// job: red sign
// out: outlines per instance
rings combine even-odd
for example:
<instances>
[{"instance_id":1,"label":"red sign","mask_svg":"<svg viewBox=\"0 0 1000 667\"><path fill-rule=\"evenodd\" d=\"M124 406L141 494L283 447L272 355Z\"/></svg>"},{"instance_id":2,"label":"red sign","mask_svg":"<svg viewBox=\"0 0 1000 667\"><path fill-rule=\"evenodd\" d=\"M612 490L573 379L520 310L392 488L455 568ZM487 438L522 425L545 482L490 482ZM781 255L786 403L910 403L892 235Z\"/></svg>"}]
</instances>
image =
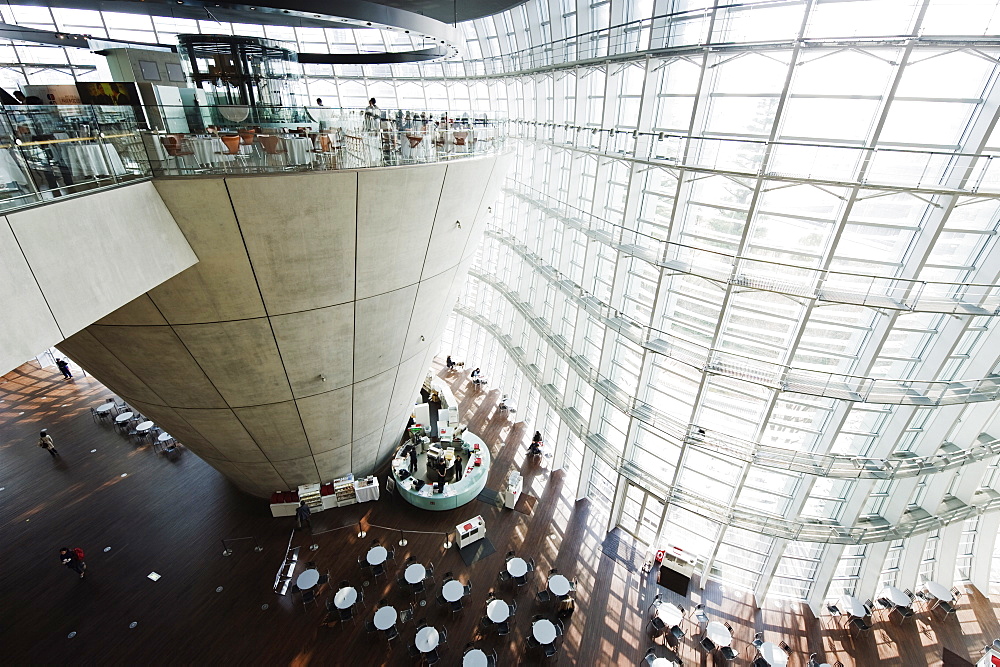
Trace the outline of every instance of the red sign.
<instances>
[{"instance_id":1,"label":"red sign","mask_svg":"<svg viewBox=\"0 0 1000 667\"><path fill-rule=\"evenodd\" d=\"M471 523L468 523L464 525L463 528L464 531L468 531L472 529L473 527Z\"/></svg>"},{"instance_id":2,"label":"red sign","mask_svg":"<svg viewBox=\"0 0 1000 667\"><path fill-rule=\"evenodd\" d=\"M1000 667L1000 657L993 655L991 658L992 665L996 667Z\"/></svg>"}]
</instances>

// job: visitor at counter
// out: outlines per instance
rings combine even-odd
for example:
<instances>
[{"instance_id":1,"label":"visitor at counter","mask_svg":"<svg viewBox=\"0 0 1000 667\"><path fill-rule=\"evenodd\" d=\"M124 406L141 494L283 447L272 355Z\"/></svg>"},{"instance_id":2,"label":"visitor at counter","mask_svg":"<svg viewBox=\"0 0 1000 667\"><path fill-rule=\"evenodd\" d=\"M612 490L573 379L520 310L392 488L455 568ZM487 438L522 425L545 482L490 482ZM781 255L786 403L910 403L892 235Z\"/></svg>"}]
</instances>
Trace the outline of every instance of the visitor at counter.
<instances>
[{"instance_id":1,"label":"visitor at counter","mask_svg":"<svg viewBox=\"0 0 1000 667\"><path fill-rule=\"evenodd\" d=\"M409 458L409 465L411 473L415 472L417 468L417 455L416 446L412 443L407 445L405 452Z\"/></svg>"}]
</instances>

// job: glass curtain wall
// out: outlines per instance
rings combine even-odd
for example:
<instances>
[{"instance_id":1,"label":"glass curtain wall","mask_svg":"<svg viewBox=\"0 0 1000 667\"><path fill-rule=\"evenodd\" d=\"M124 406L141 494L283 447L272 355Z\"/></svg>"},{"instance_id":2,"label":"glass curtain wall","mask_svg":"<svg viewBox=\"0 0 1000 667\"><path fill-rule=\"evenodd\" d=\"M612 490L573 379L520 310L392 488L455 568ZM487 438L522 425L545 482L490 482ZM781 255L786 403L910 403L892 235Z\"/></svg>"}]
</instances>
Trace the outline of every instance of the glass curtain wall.
<instances>
[{"instance_id":1,"label":"glass curtain wall","mask_svg":"<svg viewBox=\"0 0 1000 667\"><path fill-rule=\"evenodd\" d=\"M712 3L662 0L531 0L502 14L461 24L466 53L445 62L376 66L306 67L308 94L330 106L361 107L374 95L382 107L460 109L513 119L515 161L446 338L446 351L490 370L491 381L554 446L553 466L564 468L576 496L588 498L607 530L618 526L651 546L674 544L695 555L702 573L756 593L819 602L847 592L866 599L884 582L910 588L927 579L989 587L1000 503L997 341L1000 202L1000 56L998 3L943 0ZM298 42L302 51L390 49L403 35L373 31L229 26L230 31ZM56 25L65 9L0 8L5 21ZM225 33L219 24L196 26L152 18L150 31ZM77 25L107 21L108 13L73 12Z\"/></svg>"}]
</instances>

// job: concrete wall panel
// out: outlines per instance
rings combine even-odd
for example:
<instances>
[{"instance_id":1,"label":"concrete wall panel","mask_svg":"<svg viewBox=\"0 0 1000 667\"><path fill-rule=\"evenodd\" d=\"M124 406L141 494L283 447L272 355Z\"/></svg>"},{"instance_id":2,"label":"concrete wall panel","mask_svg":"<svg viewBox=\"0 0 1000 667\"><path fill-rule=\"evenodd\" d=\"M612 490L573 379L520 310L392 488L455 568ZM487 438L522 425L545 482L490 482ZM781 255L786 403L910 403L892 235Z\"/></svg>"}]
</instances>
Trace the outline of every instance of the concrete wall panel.
<instances>
[{"instance_id":1,"label":"concrete wall panel","mask_svg":"<svg viewBox=\"0 0 1000 667\"><path fill-rule=\"evenodd\" d=\"M174 330L201 365L209 379L230 406L243 406L285 401L292 399L288 382L268 320L262 318L246 320L206 324L177 326Z\"/></svg>"},{"instance_id":2,"label":"concrete wall panel","mask_svg":"<svg viewBox=\"0 0 1000 667\"><path fill-rule=\"evenodd\" d=\"M232 201L261 292L270 315L294 312L349 302L354 299L357 174L349 171L310 173L227 179Z\"/></svg>"},{"instance_id":3,"label":"concrete wall panel","mask_svg":"<svg viewBox=\"0 0 1000 667\"><path fill-rule=\"evenodd\" d=\"M73 334L196 263L197 258L151 183L146 182L65 200L9 214L8 220L20 247L64 336ZM57 238L58 248L52 245Z\"/></svg>"},{"instance_id":4,"label":"concrete wall panel","mask_svg":"<svg viewBox=\"0 0 1000 667\"><path fill-rule=\"evenodd\" d=\"M317 455L350 444L353 418L352 408L353 386L346 387L296 400L296 402L312 452Z\"/></svg>"},{"instance_id":5,"label":"concrete wall panel","mask_svg":"<svg viewBox=\"0 0 1000 667\"><path fill-rule=\"evenodd\" d=\"M158 180L153 182L199 259L199 263L151 291L152 299L172 322L180 324L253 318L265 316L264 305L246 252L240 252L243 240L230 200L225 180L220 178Z\"/></svg>"},{"instance_id":6,"label":"concrete wall panel","mask_svg":"<svg viewBox=\"0 0 1000 667\"><path fill-rule=\"evenodd\" d=\"M419 168L366 170L359 173L357 224L357 298L361 299L416 283L420 278L446 168L445 164L428 164Z\"/></svg>"},{"instance_id":7,"label":"concrete wall panel","mask_svg":"<svg viewBox=\"0 0 1000 667\"><path fill-rule=\"evenodd\" d=\"M312 452L309 447L295 403L291 401L276 403L250 407L234 408L234 412L269 460L304 457L310 456Z\"/></svg>"},{"instance_id":8,"label":"concrete wall panel","mask_svg":"<svg viewBox=\"0 0 1000 667\"><path fill-rule=\"evenodd\" d=\"M292 390L296 397L303 397L350 385L353 381L353 366L351 354L344 354L354 345L354 304L349 303L340 305L292 314L275 316L270 319ZM325 345L316 345L317 340L323 340Z\"/></svg>"},{"instance_id":9,"label":"concrete wall panel","mask_svg":"<svg viewBox=\"0 0 1000 667\"><path fill-rule=\"evenodd\" d=\"M484 227L483 193L504 175L494 167L494 156L451 163L364 170L200 179L178 178L157 182L157 189L203 261L189 269L70 341L72 357L246 491L263 496L304 483L329 481L346 473L371 474L397 444Z\"/></svg>"},{"instance_id":10,"label":"concrete wall panel","mask_svg":"<svg viewBox=\"0 0 1000 667\"><path fill-rule=\"evenodd\" d=\"M161 402L176 407L223 407L227 404L185 346L170 327L125 327L93 325L87 330L150 388L154 390L160 401L150 400L153 404Z\"/></svg>"}]
</instances>

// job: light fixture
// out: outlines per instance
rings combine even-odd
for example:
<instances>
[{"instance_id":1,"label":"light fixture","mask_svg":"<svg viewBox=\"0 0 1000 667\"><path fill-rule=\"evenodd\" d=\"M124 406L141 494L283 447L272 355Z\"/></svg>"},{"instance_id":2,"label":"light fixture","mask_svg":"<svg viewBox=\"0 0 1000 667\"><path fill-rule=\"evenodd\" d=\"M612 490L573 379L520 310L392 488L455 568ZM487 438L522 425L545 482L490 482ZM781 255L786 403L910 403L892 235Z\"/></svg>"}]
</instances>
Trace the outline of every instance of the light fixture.
<instances>
[{"instance_id":1,"label":"light fixture","mask_svg":"<svg viewBox=\"0 0 1000 667\"><path fill-rule=\"evenodd\" d=\"M406 546L408 543L405 537L403 530L399 529L400 536L400 540L398 541L398 545L402 547Z\"/></svg>"},{"instance_id":2,"label":"light fixture","mask_svg":"<svg viewBox=\"0 0 1000 667\"><path fill-rule=\"evenodd\" d=\"M358 523L359 531L357 534L358 538L364 538L367 536L367 532L364 529L360 521Z\"/></svg>"},{"instance_id":3,"label":"light fixture","mask_svg":"<svg viewBox=\"0 0 1000 667\"><path fill-rule=\"evenodd\" d=\"M452 542L450 539L450 533L446 533L444 534L445 540L443 544L444 549L450 549L452 546Z\"/></svg>"}]
</instances>

